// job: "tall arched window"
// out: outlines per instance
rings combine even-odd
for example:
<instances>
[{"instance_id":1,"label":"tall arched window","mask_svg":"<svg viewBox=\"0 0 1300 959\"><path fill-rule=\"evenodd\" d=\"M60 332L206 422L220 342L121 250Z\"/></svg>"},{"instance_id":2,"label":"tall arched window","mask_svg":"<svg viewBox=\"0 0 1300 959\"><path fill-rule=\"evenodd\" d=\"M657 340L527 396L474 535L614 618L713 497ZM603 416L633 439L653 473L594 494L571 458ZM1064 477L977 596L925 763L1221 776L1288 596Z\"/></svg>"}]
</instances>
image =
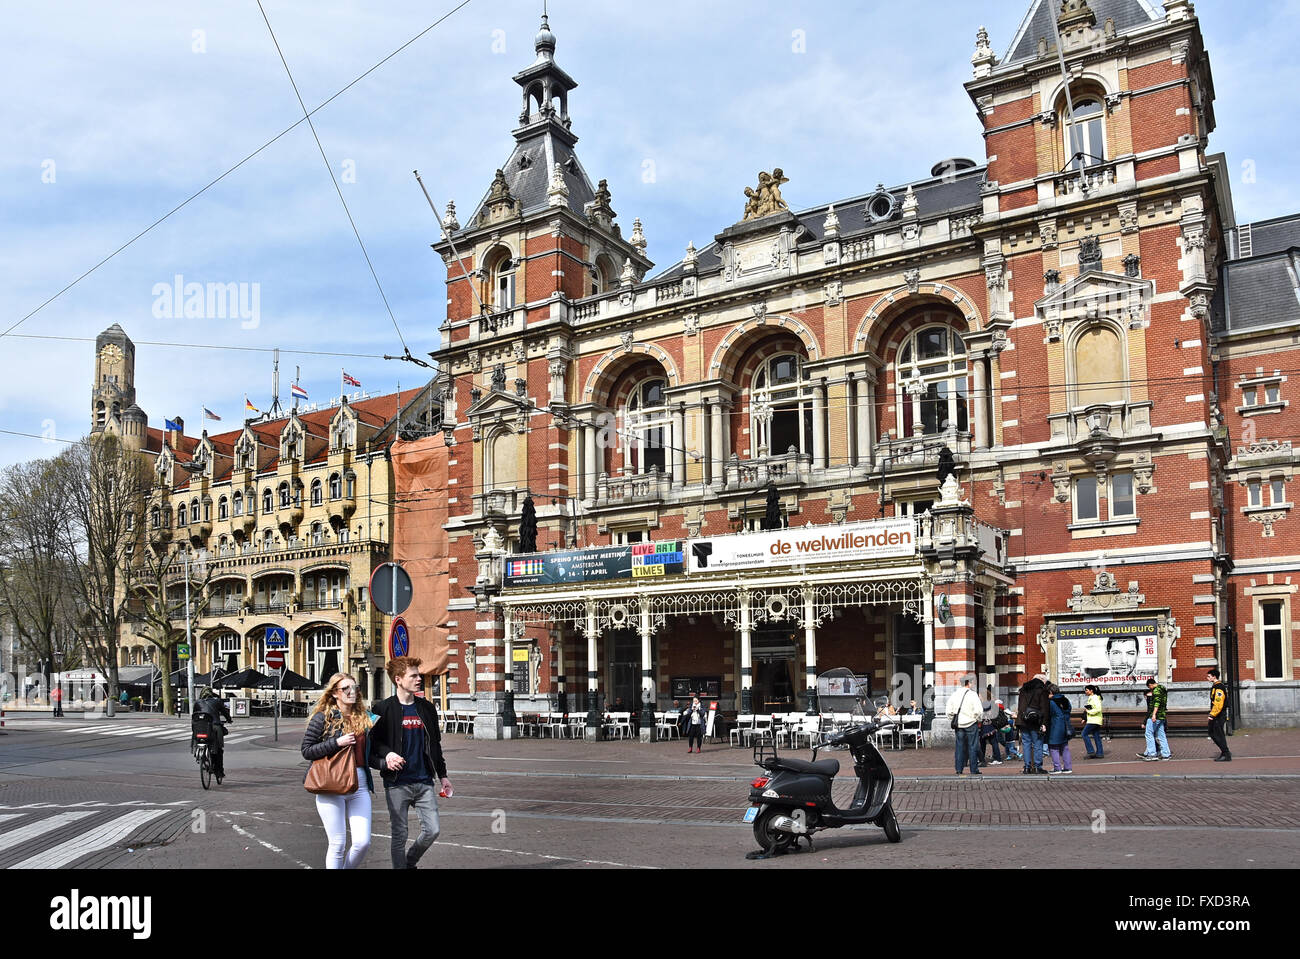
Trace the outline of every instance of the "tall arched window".
<instances>
[{"instance_id":1,"label":"tall arched window","mask_svg":"<svg viewBox=\"0 0 1300 959\"><path fill-rule=\"evenodd\" d=\"M191 511L190 513L192 522L197 523L200 521L200 508L198 499L197 498L191 501Z\"/></svg>"},{"instance_id":2,"label":"tall arched window","mask_svg":"<svg viewBox=\"0 0 1300 959\"><path fill-rule=\"evenodd\" d=\"M802 357L795 354L781 354L763 361L754 377L750 406L751 428L755 455L784 455L792 450L810 455L813 448L813 408Z\"/></svg>"},{"instance_id":3,"label":"tall arched window","mask_svg":"<svg viewBox=\"0 0 1300 959\"><path fill-rule=\"evenodd\" d=\"M489 293L493 309L498 312L514 308L516 301L516 271L517 263L511 256L508 250L502 249L490 255L487 261L487 274L490 282Z\"/></svg>"},{"instance_id":4,"label":"tall arched window","mask_svg":"<svg viewBox=\"0 0 1300 959\"><path fill-rule=\"evenodd\" d=\"M665 470L669 416L664 394L667 382L660 377L643 381L636 386L629 397L625 408L626 438L626 463L631 470L638 473L657 471L661 472Z\"/></svg>"},{"instance_id":5,"label":"tall arched window","mask_svg":"<svg viewBox=\"0 0 1300 959\"><path fill-rule=\"evenodd\" d=\"M270 552L274 547L274 541L273 530L269 529L265 529L263 533L262 547L264 552Z\"/></svg>"},{"instance_id":6,"label":"tall arched window","mask_svg":"<svg viewBox=\"0 0 1300 959\"><path fill-rule=\"evenodd\" d=\"M290 485L286 482L279 485L279 502L280 508L288 508L291 502Z\"/></svg>"},{"instance_id":7,"label":"tall arched window","mask_svg":"<svg viewBox=\"0 0 1300 959\"><path fill-rule=\"evenodd\" d=\"M1103 103L1097 97L1086 95L1075 99L1073 113L1064 119L1065 152L1070 169L1077 170L1103 163L1106 158L1105 129L1105 112ZM1067 105L1062 112L1069 111Z\"/></svg>"},{"instance_id":8,"label":"tall arched window","mask_svg":"<svg viewBox=\"0 0 1300 959\"><path fill-rule=\"evenodd\" d=\"M233 516L240 516L243 512L243 496L241 492L236 492L232 499Z\"/></svg>"},{"instance_id":9,"label":"tall arched window","mask_svg":"<svg viewBox=\"0 0 1300 959\"><path fill-rule=\"evenodd\" d=\"M229 505L227 497L223 496L219 498L218 507L218 520L226 520L229 516Z\"/></svg>"},{"instance_id":10,"label":"tall arched window","mask_svg":"<svg viewBox=\"0 0 1300 959\"><path fill-rule=\"evenodd\" d=\"M160 527L161 519L161 510L156 506L151 508L151 525L153 529L157 529Z\"/></svg>"},{"instance_id":11,"label":"tall arched window","mask_svg":"<svg viewBox=\"0 0 1300 959\"><path fill-rule=\"evenodd\" d=\"M322 485L319 479L314 479L311 485L310 492L310 501L312 506L318 506L322 504Z\"/></svg>"},{"instance_id":12,"label":"tall arched window","mask_svg":"<svg viewBox=\"0 0 1300 959\"><path fill-rule=\"evenodd\" d=\"M341 477L336 473L330 475L329 480L329 496L332 501L341 498L342 492Z\"/></svg>"},{"instance_id":13,"label":"tall arched window","mask_svg":"<svg viewBox=\"0 0 1300 959\"><path fill-rule=\"evenodd\" d=\"M274 506L273 494L271 488L267 487L263 492L262 502L263 512L268 514L273 512Z\"/></svg>"},{"instance_id":14,"label":"tall arched window","mask_svg":"<svg viewBox=\"0 0 1300 959\"><path fill-rule=\"evenodd\" d=\"M187 506L183 503L177 508L177 528L187 525Z\"/></svg>"},{"instance_id":15,"label":"tall arched window","mask_svg":"<svg viewBox=\"0 0 1300 959\"><path fill-rule=\"evenodd\" d=\"M967 395L967 358L963 340L955 330L945 326L928 326L908 336L900 350L896 367L898 426L903 437L913 435L919 426L921 434L934 435L953 429L965 433L969 426L969 403Z\"/></svg>"}]
</instances>

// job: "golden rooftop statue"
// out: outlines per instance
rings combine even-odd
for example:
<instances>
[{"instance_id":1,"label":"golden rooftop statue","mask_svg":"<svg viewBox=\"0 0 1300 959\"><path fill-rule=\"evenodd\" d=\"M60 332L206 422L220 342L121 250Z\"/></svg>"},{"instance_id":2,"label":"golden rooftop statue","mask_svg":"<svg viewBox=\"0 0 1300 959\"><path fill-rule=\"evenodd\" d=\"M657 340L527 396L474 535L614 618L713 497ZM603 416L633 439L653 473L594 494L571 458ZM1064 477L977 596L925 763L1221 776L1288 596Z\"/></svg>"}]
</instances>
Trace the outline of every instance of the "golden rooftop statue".
<instances>
[{"instance_id":1,"label":"golden rooftop statue","mask_svg":"<svg viewBox=\"0 0 1300 959\"><path fill-rule=\"evenodd\" d=\"M759 172L757 190L748 187L744 190L747 200L743 220L751 220L789 209L781 194L780 186L790 181L783 174L782 168L776 167L771 173Z\"/></svg>"}]
</instances>

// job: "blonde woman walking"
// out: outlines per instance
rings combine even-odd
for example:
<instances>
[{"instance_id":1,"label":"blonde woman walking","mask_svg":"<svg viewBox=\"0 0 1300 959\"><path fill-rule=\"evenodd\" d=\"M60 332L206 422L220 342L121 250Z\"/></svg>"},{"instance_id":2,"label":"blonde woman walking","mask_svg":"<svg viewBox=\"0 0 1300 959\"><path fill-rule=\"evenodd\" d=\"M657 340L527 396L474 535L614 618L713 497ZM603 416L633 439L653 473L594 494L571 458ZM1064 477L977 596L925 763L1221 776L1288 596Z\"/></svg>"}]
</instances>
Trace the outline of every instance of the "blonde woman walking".
<instances>
[{"instance_id":1,"label":"blonde woman walking","mask_svg":"<svg viewBox=\"0 0 1300 959\"><path fill-rule=\"evenodd\" d=\"M301 749L304 758L312 761L334 755L342 749L353 749L357 771L357 788L347 795L315 794L317 809L329 839L326 860L326 869L357 868L364 858L369 847L371 834L373 781L369 769L369 734L376 717L368 711L360 697L356 681L349 675L337 672L331 678L315 705L308 723ZM351 827L351 847L347 848L347 829Z\"/></svg>"}]
</instances>

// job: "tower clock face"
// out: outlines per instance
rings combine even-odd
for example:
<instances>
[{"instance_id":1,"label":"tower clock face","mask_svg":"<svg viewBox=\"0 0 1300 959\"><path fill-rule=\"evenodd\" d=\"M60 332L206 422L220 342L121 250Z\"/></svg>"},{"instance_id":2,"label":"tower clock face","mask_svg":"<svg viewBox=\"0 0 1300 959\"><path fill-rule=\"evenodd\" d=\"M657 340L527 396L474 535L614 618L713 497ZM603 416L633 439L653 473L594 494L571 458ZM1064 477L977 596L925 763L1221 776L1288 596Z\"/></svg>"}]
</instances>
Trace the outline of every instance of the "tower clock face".
<instances>
[{"instance_id":1,"label":"tower clock face","mask_svg":"<svg viewBox=\"0 0 1300 959\"><path fill-rule=\"evenodd\" d=\"M117 345L109 344L102 349L100 355L102 360L106 363L116 363L121 361L123 357L123 352Z\"/></svg>"}]
</instances>

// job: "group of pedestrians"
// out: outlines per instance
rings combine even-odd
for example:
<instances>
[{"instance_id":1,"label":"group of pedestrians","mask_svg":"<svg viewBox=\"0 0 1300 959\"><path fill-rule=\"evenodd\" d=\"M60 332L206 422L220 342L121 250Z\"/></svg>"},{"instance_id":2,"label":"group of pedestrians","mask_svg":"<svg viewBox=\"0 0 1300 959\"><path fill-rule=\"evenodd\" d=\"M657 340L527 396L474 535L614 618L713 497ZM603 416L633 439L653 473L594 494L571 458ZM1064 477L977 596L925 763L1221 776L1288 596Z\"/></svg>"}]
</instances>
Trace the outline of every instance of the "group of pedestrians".
<instances>
[{"instance_id":1,"label":"group of pedestrians","mask_svg":"<svg viewBox=\"0 0 1300 959\"><path fill-rule=\"evenodd\" d=\"M373 789L372 768L380 770L391 822L391 856L394 869L413 869L440 833L437 798L453 795L441 748L437 711L432 702L422 696L423 684L419 658L401 657L389 661L385 667L397 691L368 711L353 677L343 673L333 675L312 710L301 748L304 759L323 761L346 749L352 752L356 769L356 788L347 794L315 793L316 805L328 838L326 869L355 868L363 861L370 845ZM420 823L420 834L408 847L407 816L414 808Z\"/></svg>"}]
</instances>

